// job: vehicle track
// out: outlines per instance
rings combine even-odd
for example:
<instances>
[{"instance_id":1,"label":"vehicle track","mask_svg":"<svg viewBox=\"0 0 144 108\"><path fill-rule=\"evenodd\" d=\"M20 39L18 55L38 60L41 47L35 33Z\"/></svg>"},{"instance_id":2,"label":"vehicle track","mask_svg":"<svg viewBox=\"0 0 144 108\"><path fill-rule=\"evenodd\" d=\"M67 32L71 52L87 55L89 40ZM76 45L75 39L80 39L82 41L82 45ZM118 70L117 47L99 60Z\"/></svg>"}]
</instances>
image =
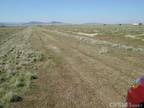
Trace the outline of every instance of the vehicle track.
<instances>
[{"instance_id":1,"label":"vehicle track","mask_svg":"<svg viewBox=\"0 0 144 108\"><path fill-rule=\"evenodd\" d=\"M136 67L131 68L133 65L127 63L124 59L120 59L119 57L115 56L105 55L101 55L97 54L97 49L99 47L87 44L82 43L74 38L67 36L67 37L49 30L43 28L37 27L29 28L32 36L30 41L33 48L43 51L46 55L47 59L39 65L39 79L34 83L38 86L38 90L32 93L32 95L27 95L24 100L25 101L14 105L14 107L19 108L110 108L110 103L117 102L125 102L125 98L129 83L133 78L134 76L126 71L142 71L143 67L138 68ZM139 72L137 76L143 73ZM66 34L69 35L71 34Z\"/></svg>"}]
</instances>

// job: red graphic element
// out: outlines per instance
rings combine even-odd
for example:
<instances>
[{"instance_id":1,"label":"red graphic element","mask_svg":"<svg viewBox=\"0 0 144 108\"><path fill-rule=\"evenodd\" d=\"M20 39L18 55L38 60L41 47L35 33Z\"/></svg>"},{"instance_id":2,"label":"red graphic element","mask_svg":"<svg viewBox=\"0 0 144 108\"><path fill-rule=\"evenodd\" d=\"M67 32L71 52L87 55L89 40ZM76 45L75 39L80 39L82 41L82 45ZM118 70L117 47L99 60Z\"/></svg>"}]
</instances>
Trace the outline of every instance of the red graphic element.
<instances>
[{"instance_id":1,"label":"red graphic element","mask_svg":"<svg viewBox=\"0 0 144 108\"><path fill-rule=\"evenodd\" d=\"M135 85L128 90L127 101L127 108L144 108L143 104L144 106L144 77L141 78L135 81Z\"/></svg>"}]
</instances>

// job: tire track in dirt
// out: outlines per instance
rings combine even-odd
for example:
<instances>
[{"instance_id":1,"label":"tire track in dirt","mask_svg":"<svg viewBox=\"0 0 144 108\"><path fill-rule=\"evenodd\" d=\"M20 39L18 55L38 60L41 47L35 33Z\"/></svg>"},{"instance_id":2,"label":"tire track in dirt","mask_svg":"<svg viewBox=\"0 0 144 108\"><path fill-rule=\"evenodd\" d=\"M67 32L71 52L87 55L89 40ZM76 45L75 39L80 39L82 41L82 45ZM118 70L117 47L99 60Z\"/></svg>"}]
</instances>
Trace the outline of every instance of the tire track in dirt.
<instances>
[{"instance_id":1,"label":"tire track in dirt","mask_svg":"<svg viewBox=\"0 0 144 108\"><path fill-rule=\"evenodd\" d=\"M65 36L54 31L39 27L33 27L31 33L32 31L31 42L32 46L37 50L44 52L47 58L39 67L39 79L34 83L38 85L38 89L32 95L26 96L24 102L17 105L17 108L98 108L96 107L103 108L110 108L109 104L112 102L123 102L127 91L128 85L128 81L133 79L127 71L140 71L144 68L139 68L135 67L131 69L132 65L126 64L128 63L116 56L104 55L97 55L94 46L87 44L82 43L75 39L66 35L71 35L64 32ZM91 51L95 53L87 53ZM117 65L122 64L119 66Z\"/></svg>"},{"instance_id":2,"label":"tire track in dirt","mask_svg":"<svg viewBox=\"0 0 144 108\"><path fill-rule=\"evenodd\" d=\"M40 101L41 102L41 100L45 102L40 103L38 101L38 106L41 107L45 108L50 107L62 108L67 107L65 108L69 107L73 108L74 107L90 108L94 106L101 106L101 108L105 108L106 107L101 101L95 93L95 92L94 88L90 86L88 82L83 79L79 74L74 72L74 71L71 67L71 65L68 65L66 61L66 64L65 61L60 61L60 64L56 64L56 66L54 65L51 69L49 66L47 67L48 64L47 61L44 65L44 69L42 68L39 69L41 70L39 71L52 72L47 75L44 73L42 73L48 77L44 77L41 80L45 79L44 83L48 83L48 90L47 92L42 90L40 98L41 98ZM44 40L45 42L45 37L40 36L41 39L44 46L43 48L47 50L48 50L47 45L47 43L45 46ZM54 54L57 59L59 59L59 55L58 58L56 56L58 54ZM50 68L49 71L46 70L46 68ZM42 87L42 89L46 89L46 87ZM38 84L41 85L41 84L42 83ZM33 108L35 106L34 104ZM41 72L40 74L42 74ZM41 82L40 80L39 82Z\"/></svg>"},{"instance_id":3,"label":"tire track in dirt","mask_svg":"<svg viewBox=\"0 0 144 108\"><path fill-rule=\"evenodd\" d=\"M103 108L107 107L101 102L100 97L99 99L96 93L95 95L95 91L89 84L89 83L84 80L79 74L75 73L71 66L67 64L67 61L65 64L65 61L59 61L60 57L53 53L54 59L57 61L52 60L49 66L49 61L47 61L42 65L44 66L40 66L39 70L40 72L39 76L40 76L39 80L37 82L39 89L33 96L27 96L25 97L25 101L15 106L15 107L26 108L26 107L33 108L60 108L69 107L73 108L76 107L81 108L79 107L86 108L90 108L94 106L99 106L99 105ZM39 39L38 43L44 46L38 48L48 51L47 50L52 52L51 49L48 49L44 42L45 38L41 37L41 33L39 36L40 41ZM34 37L32 41L36 41L36 39ZM34 44L33 44L34 46L36 45Z\"/></svg>"},{"instance_id":4,"label":"tire track in dirt","mask_svg":"<svg viewBox=\"0 0 144 108\"><path fill-rule=\"evenodd\" d=\"M137 78L143 75L143 66L139 65L140 66L135 65L137 61L138 58L134 58L135 60L134 62L134 59L132 63L130 63L129 59L123 59L120 57L114 55L112 56L106 55L108 56L100 56L92 54L90 55L86 53L88 52L85 52L81 49L79 49L80 52L90 57L91 57L96 60L109 67L113 68L116 71L114 72L119 71L119 76L117 75L119 78L114 78L117 79L112 81L116 82L114 81L119 80L120 80L119 82L123 82L123 85L122 86L117 82L118 83L114 83L114 85L118 85L117 87L119 88L117 89L118 93L119 93L124 96L126 95L126 94L125 90L126 92L128 88L131 84L132 80ZM64 33L64 35L62 35L64 36L60 35L60 37L68 37L70 35L72 34L70 34ZM122 88L120 87L123 87L123 91L122 89L123 92L122 92L118 90ZM55 31L51 31L53 30L49 31L50 32L54 32L58 33ZM112 76L115 77L117 76ZM63 34L62 32L61 35L62 34ZM58 32L59 34L59 31ZM76 50L76 47L75 48Z\"/></svg>"},{"instance_id":5,"label":"tire track in dirt","mask_svg":"<svg viewBox=\"0 0 144 108\"><path fill-rule=\"evenodd\" d=\"M69 52L64 52L67 53L73 53L73 55L80 55L76 58L73 58L74 60L71 59L69 58L67 59L70 59L70 60L68 61L71 62L71 66L75 67L75 71L76 69L80 71L78 72L82 71L81 74L81 75L84 74L83 77L85 77L85 79L89 80L87 81L91 80L91 83L93 83L95 84L91 85L95 87L96 84L97 86L101 85L101 90L100 89L100 87L97 87L95 91L97 91L99 94L101 96L100 94L104 94L99 92L99 91L103 90L107 90L107 91L103 91L106 92L108 91L108 89L110 90L110 89L107 85L105 89L103 82L102 84L100 84L100 80L102 79L104 79L103 76L103 74L97 74L97 78L102 78L100 79L94 79L92 80L92 77L89 75L87 75L91 73L85 73L88 72L92 71L96 73L96 72L100 72L101 71L100 69L98 70L92 66L91 66L91 64L91 63L86 62L88 61L92 62L91 61L95 62L93 60L88 57L87 57L79 52L77 51L76 51L68 45L68 49L65 49ZM61 40L57 40L56 44L57 43L59 43L59 42L57 42ZM97 83L94 83L94 82L98 81L96 80L99 80ZM106 96L108 97L104 97L106 98L110 97L111 96ZM62 45L56 45L60 47ZM65 55L65 58L67 58L67 55ZM78 62L81 61L81 63L80 63L76 63ZM98 66L102 66L102 64L99 64L100 65ZM88 66L88 65L92 67L89 68ZM84 68L87 67L88 67L88 69ZM99 65L97 64L94 66L95 67L96 65ZM111 93L109 92L110 93L106 95L108 95ZM73 49L73 52L70 52L72 51ZM80 64L79 68L78 66ZM108 66L107 70L109 68ZM107 74L109 74L108 71ZM60 42L60 44L61 43L63 42ZM78 59L80 58L81 60ZM64 47L63 45L62 47ZM70 49L71 51L69 51ZM107 100L109 99L105 99ZM45 38L46 40L46 37ZM111 90L112 91L112 88ZM114 94L114 91L113 92ZM116 96L116 93L115 94ZM104 99L103 100L104 102Z\"/></svg>"},{"instance_id":6,"label":"tire track in dirt","mask_svg":"<svg viewBox=\"0 0 144 108\"><path fill-rule=\"evenodd\" d=\"M141 73L143 69L142 66L141 66L134 65L139 63L134 63L138 60L135 60L133 64L131 63L132 64L128 64L131 62L126 62L124 61L129 61L129 59L123 59L113 55L114 56L107 56L109 55L105 56L100 57L102 56L93 55L91 52L91 55L88 54L80 49L78 50L81 51L81 52L86 54L88 56L92 57L96 59L99 59L99 61L104 63L107 62L111 62L106 64L111 64L115 62L117 63L117 70L121 70L121 69L126 72L133 72L131 73L139 72L141 76L142 73ZM69 35L71 34L66 34Z\"/></svg>"},{"instance_id":7,"label":"tire track in dirt","mask_svg":"<svg viewBox=\"0 0 144 108\"><path fill-rule=\"evenodd\" d=\"M85 53L85 52L80 49L79 48L79 52L82 52L80 53L87 55L85 56L93 57L91 58L98 62L103 64L100 64L104 67L108 67L112 68L111 72L113 73L108 73L108 70L107 73L108 76L106 77L110 78L109 75L110 74L114 73L118 71L118 74L111 77L113 78L113 82L118 81L116 84L115 82L113 85L118 85L120 86L116 86L118 87L116 91L118 91L116 92L123 96L126 96L126 92L124 91L127 91L128 87L131 85L131 81L136 78L144 74L142 72L143 68L141 67L137 67L126 62L128 60L122 60L121 58L114 56L110 57L112 56L105 56L89 55ZM58 37L63 37L64 42L68 40L64 40L64 37L66 37L61 35ZM60 39L61 38L57 38L58 42ZM118 84L118 83L119 82L124 82L123 83ZM53 35L56 39L56 35L55 33L55 37L53 33ZM122 89L122 91L119 91L119 89ZM75 50L78 48L74 47ZM71 34L66 34L69 35ZM67 44L69 45L68 42ZM51 32L50 30L49 32ZM73 47L72 45L71 47ZM87 58L86 60L88 60ZM122 84L122 85L120 85L120 84ZM103 74L104 76L104 73ZM119 81L118 80L121 80ZM124 88L121 88L122 87Z\"/></svg>"}]
</instances>

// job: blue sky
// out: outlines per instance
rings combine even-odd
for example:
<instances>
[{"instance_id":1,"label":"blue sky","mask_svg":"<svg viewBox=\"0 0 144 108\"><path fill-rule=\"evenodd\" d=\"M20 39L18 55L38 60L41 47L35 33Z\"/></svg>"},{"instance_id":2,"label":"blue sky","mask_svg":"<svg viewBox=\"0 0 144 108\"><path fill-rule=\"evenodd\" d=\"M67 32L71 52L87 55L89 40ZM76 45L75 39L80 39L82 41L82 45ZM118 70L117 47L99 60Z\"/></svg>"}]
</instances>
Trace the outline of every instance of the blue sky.
<instances>
[{"instance_id":1,"label":"blue sky","mask_svg":"<svg viewBox=\"0 0 144 108\"><path fill-rule=\"evenodd\" d=\"M74 23L84 23L88 22L105 23L117 23L138 22L144 22L144 0L0 0L0 22L18 22L39 21L58 21Z\"/></svg>"}]
</instances>

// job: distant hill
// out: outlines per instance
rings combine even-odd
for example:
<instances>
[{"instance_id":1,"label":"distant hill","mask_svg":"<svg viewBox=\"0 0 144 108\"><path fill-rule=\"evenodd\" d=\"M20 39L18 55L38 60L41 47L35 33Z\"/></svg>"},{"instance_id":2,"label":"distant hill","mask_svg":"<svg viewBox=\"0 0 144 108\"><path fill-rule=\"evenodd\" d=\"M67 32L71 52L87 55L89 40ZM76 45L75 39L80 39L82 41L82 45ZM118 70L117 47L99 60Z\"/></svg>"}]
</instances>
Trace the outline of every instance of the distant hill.
<instances>
[{"instance_id":1,"label":"distant hill","mask_svg":"<svg viewBox=\"0 0 144 108\"><path fill-rule=\"evenodd\" d=\"M20 23L8 22L0 22L0 26L20 26L24 23Z\"/></svg>"},{"instance_id":2,"label":"distant hill","mask_svg":"<svg viewBox=\"0 0 144 108\"><path fill-rule=\"evenodd\" d=\"M53 22L49 22L49 24L64 24L66 23L55 21L51 21Z\"/></svg>"},{"instance_id":3,"label":"distant hill","mask_svg":"<svg viewBox=\"0 0 144 108\"><path fill-rule=\"evenodd\" d=\"M0 22L0 26L23 26L36 25L65 25L69 23L66 23L58 21L45 22L39 21L31 21L29 22L25 22L27 23L22 22L18 23L10 22Z\"/></svg>"},{"instance_id":4,"label":"distant hill","mask_svg":"<svg viewBox=\"0 0 144 108\"><path fill-rule=\"evenodd\" d=\"M24 23L24 25L34 25L45 24L44 22L35 21L31 21L27 23Z\"/></svg>"},{"instance_id":5,"label":"distant hill","mask_svg":"<svg viewBox=\"0 0 144 108\"><path fill-rule=\"evenodd\" d=\"M0 27L4 27L5 25L6 24L0 23Z\"/></svg>"},{"instance_id":6,"label":"distant hill","mask_svg":"<svg viewBox=\"0 0 144 108\"><path fill-rule=\"evenodd\" d=\"M24 25L58 25L67 24L62 22L57 21L45 22L35 21L31 21L27 23L24 23Z\"/></svg>"}]
</instances>

